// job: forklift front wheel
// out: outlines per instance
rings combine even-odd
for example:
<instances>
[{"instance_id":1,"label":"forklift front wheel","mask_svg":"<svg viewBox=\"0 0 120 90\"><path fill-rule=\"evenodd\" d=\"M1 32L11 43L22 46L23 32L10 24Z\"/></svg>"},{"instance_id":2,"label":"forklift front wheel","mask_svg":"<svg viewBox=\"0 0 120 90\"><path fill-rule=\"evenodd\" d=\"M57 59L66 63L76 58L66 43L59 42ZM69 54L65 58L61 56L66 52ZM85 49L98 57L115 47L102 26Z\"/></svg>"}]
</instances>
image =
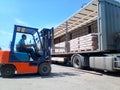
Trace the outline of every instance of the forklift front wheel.
<instances>
[{"instance_id":1,"label":"forklift front wheel","mask_svg":"<svg viewBox=\"0 0 120 90\"><path fill-rule=\"evenodd\" d=\"M14 67L9 65L4 65L6 66L2 66L1 69L1 76L4 78L8 78L13 77L13 76L15 73L15 68Z\"/></svg>"},{"instance_id":2,"label":"forklift front wheel","mask_svg":"<svg viewBox=\"0 0 120 90\"><path fill-rule=\"evenodd\" d=\"M46 63L41 63L38 67L38 72L41 76L45 76L49 75L51 71L51 67L50 63L44 62Z\"/></svg>"}]
</instances>

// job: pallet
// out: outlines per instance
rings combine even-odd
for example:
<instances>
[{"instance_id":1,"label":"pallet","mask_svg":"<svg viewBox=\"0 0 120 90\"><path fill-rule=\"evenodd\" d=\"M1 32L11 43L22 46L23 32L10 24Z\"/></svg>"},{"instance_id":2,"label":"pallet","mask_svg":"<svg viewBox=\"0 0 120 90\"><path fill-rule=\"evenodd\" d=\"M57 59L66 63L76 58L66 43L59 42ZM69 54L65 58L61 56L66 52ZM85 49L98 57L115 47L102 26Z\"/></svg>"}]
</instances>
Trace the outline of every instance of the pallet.
<instances>
[{"instance_id":1,"label":"pallet","mask_svg":"<svg viewBox=\"0 0 120 90\"><path fill-rule=\"evenodd\" d=\"M94 49L80 49L79 52L88 51L94 51Z\"/></svg>"},{"instance_id":2,"label":"pallet","mask_svg":"<svg viewBox=\"0 0 120 90\"><path fill-rule=\"evenodd\" d=\"M73 50L75 51L69 51L72 52L78 52L78 50Z\"/></svg>"}]
</instances>

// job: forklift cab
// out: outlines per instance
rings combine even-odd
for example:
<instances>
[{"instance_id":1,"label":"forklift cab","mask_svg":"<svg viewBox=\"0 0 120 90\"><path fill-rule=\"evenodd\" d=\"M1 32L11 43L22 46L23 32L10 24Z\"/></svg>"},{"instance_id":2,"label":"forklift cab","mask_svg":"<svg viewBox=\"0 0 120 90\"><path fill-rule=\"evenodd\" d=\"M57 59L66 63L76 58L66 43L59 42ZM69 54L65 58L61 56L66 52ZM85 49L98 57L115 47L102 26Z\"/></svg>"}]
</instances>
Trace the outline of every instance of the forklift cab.
<instances>
[{"instance_id":1,"label":"forklift cab","mask_svg":"<svg viewBox=\"0 0 120 90\"><path fill-rule=\"evenodd\" d=\"M32 41L31 39L30 42L31 44L31 40L33 45L34 43L34 47L32 47L35 52L35 53L38 58L39 59L35 61L41 61L41 62L46 60L50 60L51 56L50 50L51 48L51 44L53 29L54 28L50 29L43 29L39 32L37 28L26 27L24 26L15 25L14 29L13 36L10 48L12 53L11 54L10 61L30 61L30 55L28 53L24 52L22 52L18 51L16 47L17 45L15 45L17 41L18 43L17 39L16 41L17 33L19 33L31 36L32 38L31 37ZM15 49L16 48L16 51Z\"/></svg>"}]
</instances>

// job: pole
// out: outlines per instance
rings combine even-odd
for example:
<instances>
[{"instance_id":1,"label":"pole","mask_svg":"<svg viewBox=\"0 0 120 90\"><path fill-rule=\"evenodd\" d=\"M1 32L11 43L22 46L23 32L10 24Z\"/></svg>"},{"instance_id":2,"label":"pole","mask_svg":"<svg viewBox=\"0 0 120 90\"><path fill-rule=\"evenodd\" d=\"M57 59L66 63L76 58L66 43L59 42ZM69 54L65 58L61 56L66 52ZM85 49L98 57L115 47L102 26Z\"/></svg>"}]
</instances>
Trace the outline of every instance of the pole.
<instances>
[{"instance_id":1,"label":"pole","mask_svg":"<svg viewBox=\"0 0 120 90\"><path fill-rule=\"evenodd\" d=\"M66 20L66 43L65 52L68 53L68 22Z\"/></svg>"}]
</instances>

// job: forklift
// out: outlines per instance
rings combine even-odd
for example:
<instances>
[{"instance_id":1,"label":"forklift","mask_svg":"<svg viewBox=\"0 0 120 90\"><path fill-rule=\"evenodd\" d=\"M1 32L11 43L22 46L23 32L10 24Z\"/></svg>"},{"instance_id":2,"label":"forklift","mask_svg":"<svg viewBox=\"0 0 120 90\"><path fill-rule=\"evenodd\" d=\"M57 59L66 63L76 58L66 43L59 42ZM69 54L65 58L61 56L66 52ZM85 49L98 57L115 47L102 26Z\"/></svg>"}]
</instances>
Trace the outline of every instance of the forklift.
<instances>
[{"instance_id":1,"label":"forklift","mask_svg":"<svg viewBox=\"0 0 120 90\"><path fill-rule=\"evenodd\" d=\"M53 36L54 29L53 28L49 29L45 28L40 31L36 28L27 27L25 26L16 25L14 26L13 37L10 46L10 50L8 51L4 50L0 50L0 72L2 77L4 78L8 78L12 77L16 74L22 74L33 73L37 73L42 76L45 76L50 74L51 72L51 48L52 44ZM37 57L37 61L36 59L35 61L31 59L30 54L25 52L21 52L17 51L16 46L16 38L18 33L22 34L29 35L31 36L33 40L32 40L34 44L34 47L32 47L34 50Z\"/></svg>"}]
</instances>

